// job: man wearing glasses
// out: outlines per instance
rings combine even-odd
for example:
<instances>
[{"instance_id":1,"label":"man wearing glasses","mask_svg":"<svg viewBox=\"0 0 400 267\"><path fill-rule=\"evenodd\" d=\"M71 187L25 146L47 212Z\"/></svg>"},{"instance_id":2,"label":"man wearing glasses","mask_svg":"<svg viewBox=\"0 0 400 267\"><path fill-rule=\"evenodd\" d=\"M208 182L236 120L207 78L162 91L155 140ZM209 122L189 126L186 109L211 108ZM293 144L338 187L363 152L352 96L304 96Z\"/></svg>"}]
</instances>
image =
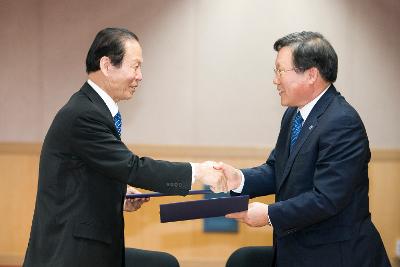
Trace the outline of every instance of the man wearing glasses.
<instances>
[{"instance_id":1,"label":"man wearing glasses","mask_svg":"<svg viewBox=\"0 0 400 267\"><path fill-rule=\"evenodd\" d=\"M273 227L274 237L274 266L355 266L391 266L379 234L371 221L369 209L368 186L368 165L370 158L369 140L362 121L357 112L333 86L337 76L338 61L336 53L331 45L321 34L313 32L301 32L288 35L275 41L274 48L278 53L275 63L275 77L273 81L277 88L281 101L281 105L288 107L283 116L278 140L267 161L261 166L240 170L223 163L215 167L223 170L229 181L229 188L233 189L232 194L245 194L253 197L274 194L276 202L269 205L257 202L250 203L248 211L226 215L254 227L269 225Z\"/></svg>"}]
</instances>

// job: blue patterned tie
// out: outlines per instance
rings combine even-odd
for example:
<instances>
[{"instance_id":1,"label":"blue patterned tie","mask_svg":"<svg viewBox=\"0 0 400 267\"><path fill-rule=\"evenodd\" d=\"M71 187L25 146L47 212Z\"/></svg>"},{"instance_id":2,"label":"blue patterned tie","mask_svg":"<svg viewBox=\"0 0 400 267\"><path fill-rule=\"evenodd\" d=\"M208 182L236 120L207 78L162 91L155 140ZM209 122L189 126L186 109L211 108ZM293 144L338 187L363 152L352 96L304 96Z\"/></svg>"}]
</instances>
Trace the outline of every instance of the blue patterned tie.
<instances>
[{"instance_id":1,"label":"blue patterned tie","mask_svg":"<svg viewBox=\"0 0 400 267\"><path fill-rule=\"evenodd\" d=\"M297 112L292 125L291 134L290 146L290 150L292 150L293 147L297 140L299 134L301 130L302 126L303 119L299 111Z\"/></svg>"},{"instance_id":2,"label":"blue patterned tie","mask_svg":"<svg viewBox=\"0 0 400 267\"><path fill-rule=\"evenodd\" d=\"M122 121L120 112L118 111L119 112L115 115L113 119L114 121L115 126L120 136L121 136L122 125Z\"/></svg>"}]
</instances>

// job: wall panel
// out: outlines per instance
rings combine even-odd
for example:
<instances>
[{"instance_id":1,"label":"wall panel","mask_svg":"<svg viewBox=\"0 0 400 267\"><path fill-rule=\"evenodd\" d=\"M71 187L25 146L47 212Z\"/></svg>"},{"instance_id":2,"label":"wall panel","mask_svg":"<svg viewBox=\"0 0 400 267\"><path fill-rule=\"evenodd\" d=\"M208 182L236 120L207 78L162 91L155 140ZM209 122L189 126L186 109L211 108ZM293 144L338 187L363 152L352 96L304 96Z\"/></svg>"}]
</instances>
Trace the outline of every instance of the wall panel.
<instances>
[{"instance_id":1,"label":"wall panel","mask_svg":"<svg viewBox=\"0 0 400 267\"><path fill-rule=\"evenodd\" d=\"M236 249L243 246L266 245L272 245L272 231L269 227L253 228L240 224L238 233L202 233L202 220L196 220L163 224L159 223L159 204L200 198L200 196L181 197L174 197L154 198L137 212L125 214L126 224L126 246L155 250L161 250L169 252L175 255L184 266L195 266L205 264L222 267L230 254ZM23 259L28 240L33 211L37 185L38 164L40 149L40 144L20 143L0 143L0 173L1 177L0 196L0 264L20 264ZM400 211L395 203L400 203L400 150L375 150L373 154L373 159L370 165L370 205L373 220L381 234L390 257L394 261L394 248L395 240L400 238ZM264 162L269 149L252 148L167 146L133 145L129 147L138 154L174 161L199 161L208 160L223 161L238 167L254 166ZM254 200L269 203L273 202L273 196L258 198ZM201 188L196 183L195 188Z\"/></svg>"}]
</instances>

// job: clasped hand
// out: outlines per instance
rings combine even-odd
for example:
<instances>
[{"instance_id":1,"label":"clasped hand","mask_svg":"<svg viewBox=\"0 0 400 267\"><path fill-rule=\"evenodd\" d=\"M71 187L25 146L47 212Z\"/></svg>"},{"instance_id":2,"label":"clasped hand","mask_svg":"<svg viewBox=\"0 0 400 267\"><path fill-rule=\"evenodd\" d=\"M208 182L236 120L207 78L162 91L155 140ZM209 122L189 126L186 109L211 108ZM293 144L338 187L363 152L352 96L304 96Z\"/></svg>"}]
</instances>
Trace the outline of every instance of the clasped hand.
<instances>
[{"instance_id":1,"label":"clasped hand","mask_svg":"<svg viewBox=\"0 0 400 267\"><path fill-rule=\"evenodd\" d=\"M194 163L195 171L195 179L201 182L206 185L209 185L211 190L216 193L223 192L227 192L230 190L236 189L240 184L241 180L241 175L239 171L231 166L221 162L219 163L211 161L206 161L202 163Z\"/></svg>"}]
</instances>

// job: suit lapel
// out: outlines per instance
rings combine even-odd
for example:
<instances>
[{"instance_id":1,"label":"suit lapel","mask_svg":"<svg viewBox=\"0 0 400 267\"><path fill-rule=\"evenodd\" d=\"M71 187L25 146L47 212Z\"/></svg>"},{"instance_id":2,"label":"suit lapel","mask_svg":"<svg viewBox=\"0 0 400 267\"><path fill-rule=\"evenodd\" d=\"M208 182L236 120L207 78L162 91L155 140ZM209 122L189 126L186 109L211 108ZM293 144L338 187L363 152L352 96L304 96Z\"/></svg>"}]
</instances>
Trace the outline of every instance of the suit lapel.
<instances>
[{"instance_id":1,"label":"suit lapel","mask_svg":"<svg viewBox=\"0 0 400 267\"><path fill-rule=\"evenodd\" d=\"M284 141L285 141L284 146L284 151L283 156L286 162L287 158L288 159L290 151L291 135L291 130L295 115L296 115L297 109L298 108L290 108L292 109L290 113L288 118L290 118L286 124L282 129L286 134Z\"/></svg>"},{"instance_id":2,"label":"suit lapel","mask_svg":"<svg viewBox=\"0 0 400 267\"><path fill-rule=\"evenodd\" d=\"M275 174L276 178L275 185L280 185L283 178L283 173L285 169L286 163L288 159L290 150L290 138L291 126L293 122L293 119L296 113L297 108L288 108L283 117L276 147L277 154L276 152Z\"/></svg>"},{"instance_id":3,"label":"suit lapel","mask_svg":"<svg viewBox=\"0 0 400 267\"><path fill-rule=\"evenodd\" d=\"M289 156L290 150L290 145L291 129L293 122L295 116L297 111L297 108L289 108L287 114L287 116L282 123L281 130L278 139L281 139L278 144L279 144L279 150L284 152L282 154L282 159L286 162Z\"/></svg>"},{"instance_id":4,"label":"suit lapel","mask_svg":"<svg viewBox=\"0 0 400 267\"><path fill-rule=\"evenodd\" d=\"M120 137L114 124L114 121L110 111L107 106L103 100L90 85L86 82L82 87L81 90L90 100L91 102L95 104L101 114L105 117L107 122L113 131L115 136L120 140Z\"/></svg>"},{"instance_id":5,"label":"suit lapel","mask_svg":"<svg viewBox=\"0 0 400 267\"><path fill-rule=\"evenodd\" d=\"M277 194L286 179L292 167L297 155L301 149L303 145L313 130L317 127L318 123L318 118L324 113L326 109L333 99L338 93L332 84L327 91L318 101L313 108L303 125L300 133L295 145L290 153L285 166L282 177L277 187ZM290 144L289 142L290 138L291 124L288 128L289 130L286 150L289 151ZM292 116L293 118L296 112L293 112ZM294 120L292 118L291 122Z\"/></svg>"}]
</instances>

